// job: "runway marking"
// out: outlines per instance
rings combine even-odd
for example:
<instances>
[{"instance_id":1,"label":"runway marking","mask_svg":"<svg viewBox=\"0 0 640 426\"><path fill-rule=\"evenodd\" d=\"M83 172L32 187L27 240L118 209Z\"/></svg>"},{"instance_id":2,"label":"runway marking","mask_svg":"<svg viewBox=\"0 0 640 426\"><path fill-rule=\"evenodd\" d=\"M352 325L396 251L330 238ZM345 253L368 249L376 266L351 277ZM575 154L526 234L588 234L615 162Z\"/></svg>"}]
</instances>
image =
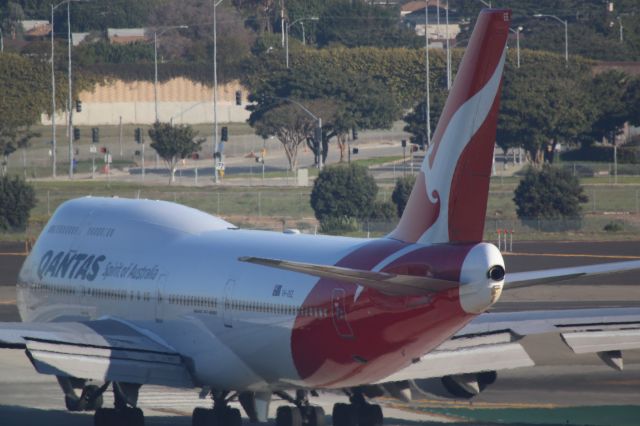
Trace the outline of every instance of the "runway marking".
<instances>
[{"instance_id":1,"label":"runway marking","mask_svg":"<svg viewBox=\"0 0 640 426\"><path fill-rule=\"evenodd\" d=\"M20 253L16 253L8 252L6 253L0 253L0 257L3 256L16 256L25 257L29 254L24 252Z\"/></svg>"},{"instance_id":2,"label":"runway marking","mask_svg":"<svg viewBox=\"0 0 640 426\"><path fill-rule=\"evenodd\" d=\"M502 254L505 256L535 256L556 257L591 258L614 259L627 259L636 260L640 259L640 256L622 255L605 255L583 254L556 253L529 253L510 252Z\"/></svg>"},{"instance_id":3,"label":"runway marking","mask_svg":"<svg viewBox=\"0 0 640 426\"><path fill-rule=\"evenodd\" d=\"M523 409L536 408L553 409L561 407L561 405L549 403L506 403L484 402L471 402L449 401L441 400L420 399L412 402L424 404L425 408L442 408L445 406L448 408L463 408L472 409L476 408L481 409L502 409L506 408Z\"/></svg>"}]
</instances>

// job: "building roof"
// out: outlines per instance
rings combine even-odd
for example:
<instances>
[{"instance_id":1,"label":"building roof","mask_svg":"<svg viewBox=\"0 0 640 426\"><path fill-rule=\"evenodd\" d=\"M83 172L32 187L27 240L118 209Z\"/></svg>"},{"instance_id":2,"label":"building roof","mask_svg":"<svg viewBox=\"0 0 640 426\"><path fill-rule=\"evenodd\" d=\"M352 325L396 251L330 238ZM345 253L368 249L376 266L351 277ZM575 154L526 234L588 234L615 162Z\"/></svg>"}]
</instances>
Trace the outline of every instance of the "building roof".
<instances>
[{"instance_id":1,"label":"building roof","mask_svg":"<svg viewBox=\"0 0 640 426\"><path fill-rule=\"evenodd\" d=\"M49 21L45 20L24 20L20 22L25 36L37 37L49 35L51 31L51 26Z\"/></svg>"},{"instance_id":2,"label":"building roof","mask_svg":"<svg viewBox=\"0 0 640 426\"><path fill-rule=\"evenodd\" d=\"M401 8L401 15L409 14L419 10L423 10L427 5L430 7L436 7L439 5L441 9L446 8L445 0L430 0L426 1L422 0L417 1L411 1L404 4Z\"/></svg>"},{"instance_id":3,"label":"building roof","mask_svg":"<svg viewBox=\"0 0 640 426\"><path fill-rule=\"evenodd\" d=\"M145 28L107 28L107 37L111 43L119 44L123 44L132 43L137 41L141 41L146 39L145 32Z\"/></svg>"}]
</instances>

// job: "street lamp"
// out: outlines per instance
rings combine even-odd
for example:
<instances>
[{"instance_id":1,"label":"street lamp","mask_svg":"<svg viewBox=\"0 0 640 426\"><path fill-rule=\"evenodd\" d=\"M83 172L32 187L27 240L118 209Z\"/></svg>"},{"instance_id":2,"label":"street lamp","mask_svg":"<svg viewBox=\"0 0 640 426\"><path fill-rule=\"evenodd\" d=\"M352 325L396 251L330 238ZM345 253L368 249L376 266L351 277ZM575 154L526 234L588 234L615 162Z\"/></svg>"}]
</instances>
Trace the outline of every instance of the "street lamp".
<instances>
[{"instance_id":1,"label":"street lamp","mask_svg":"<svg viewBox=\"0 0 640 426\"><path fill-rule=\"evenodd\" d=\"M292 22L285 25L285 46L286 64L286 68L289 68L289 33L290 27L294 25L299 22L305 21L306 20L317 21L320 19L314 16L312 17L305 17L297 19ZM303 36L303 44L304 42L304 34ZM304 26L303 29L304 31Z\"/></svg>"},{"instance_id":2,"label":"street lamp","mask_svg":"<svg viewBox=\"0 0 640 426\"><path fill-rule=\"evenodd\" d=\"M492 8L492 6L491 2L487 2L483 0L477 0L480 2L484 5L489 8Z\"/></svg>"},{"instance_id":3,"label":"street lamp","mask_svg":"<svg viewBox=\"0 0 640 426\"><path fill-rule=\"evenodd\" d=\"M565 66L568 67L568 24L567 20L563 20L554 15L542 14L534 14L533 16L536 18L550 18L554 19L564 25L565 35Z\"/></svg>"},{"instance_id":4,"label":"street lamp","mask_svg":"<svg viewBox=\"0 0 640 426\"><path fill-rule=\"evenodd\" d=\"M619 26L619 39L621 43L624 41L623 32L623 26L621 16L617 16L616 18L618 22Z\"/></svg>"},{"instance_id":5,"label":"street lamp","mask_svg":"<svg viewBox=\"0 0 640 426\"><path fill-rule=\"evenodd\" d=\"M430 75L429 52L429 41L428 28L429 24L428 13L428 2L426 7L425 5L425 62L426 82L425 84L426 88L425 115L426 126L427 148L431 145L430 113Z\"/></svg>"},{"instance_id":6,"label":"street lamp","mask_svg":"<svg viewBox=\"0 0 640 426\"><path fill-rule=\"evenodd\" d=\"M4 52L4 48L3 35L2 30L0 27L0 53L2 53Z\"/></svg>"},{"instance_id":7,"label":"street lamp","mask_svg":"<svg viewBox=\"0 0 640 426\"><path fill-rule=\"evenodd\" d=\"M56 134L55 115L56 111L55 94L55 77L54 54L54 12L59 6L67 4L68 44L68 56L69 84L68 88L69 94L68 106L69 114L68 128L69 138L69 159L70 163L69 170L69 177L73 178L73 146L72 123L72 113L71 72L71 41L70 18L70 11L69 6L70 2L87 1L89 0L64 0L56 4L51 4L51 67L52 101L52 112L51 116L52 122L52 176L56 178L57 148Z\"/></svg>"},{"instance_id":8,"label":"street lamp","mask_svg":"<svg viewBox=\"0 0 640 426\"><path fill-rule=\"evenodd\" d=\"M217 107L217 91L218 87L217 78L217 17L216 13L217 7L221 4L223 0L219 0L213 4L213 24L214 48L213 55L214 77L213 104L214 123L213 142L213 155L214 177L216 185L219 181L219 174L217 169L216 156L218 149L218 130ZM222 156L220 160L222 161Z\"/></svg>"},{"instance_id":9,"label":"street lamp","mask_svg":"<svg viewBox=\"0 0 640 426\"><path fill-rule=\"evenodd\" d=\"M515 30L511 28L509 28L510 31L516 34L516 38L517 58L517 68L520 68L520 44L519 40L520 36L520 32L524 29L523 28L522 26L518 26Z\"/></svg>"},{"instance_id":10,"label":"street lamp","mask_svg":"<svg viewBox=\"0 0 640 426\"><path fill-rule=\"evenodd\" d=\"M180 25L178 26L165 27L159 34L156 29L154 32L154 93L155 115L155 121L159 123L158 102L158 93L157 89L158 83L158 71L157 48L157 38L166 32L172 29L185 29L189 27L186 25Z\"/></svg>"}]
</instances>

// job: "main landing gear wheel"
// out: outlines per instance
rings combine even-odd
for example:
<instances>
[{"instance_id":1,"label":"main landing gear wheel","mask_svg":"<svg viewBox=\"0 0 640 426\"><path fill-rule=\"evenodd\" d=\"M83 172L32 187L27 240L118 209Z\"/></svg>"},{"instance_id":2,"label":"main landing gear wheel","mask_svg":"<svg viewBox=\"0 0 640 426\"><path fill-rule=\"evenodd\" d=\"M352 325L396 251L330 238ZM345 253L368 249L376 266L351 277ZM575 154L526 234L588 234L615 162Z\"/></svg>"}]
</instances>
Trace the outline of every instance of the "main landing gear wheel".
<instances>
[{"instance_id":1,"label":"main landing gear wheel","mask_svg":"<svg viewBox=\"0 0 640 426\"><path fill-rule=\"evenodd\" d=\"M127 407L123 409L109 408L102 408L95 411L94 418L94 426L144 426L145 423L143 411L138 408Z\"/></svg>"},{"instance_id":2,"label":"main landing gear wheel","mask_svg":"<svg viewBox=\"0 0 640 426\"><path fill-rule=\"evenodd\" d=\"M212 393L214 404L213 409L199 408L195 408L192 415L192 426L242 426L242 421L240 409L233 408L228 406L228 402L236 396L234 395L228 398L229 392L217 392Z\"/></svg>"},{"instance_id":3,"label":"main landing gear wheel","mask_svg":"<svg viewBox=\"0 0 640 426\"><path fill-rule=\"evenodd\" d=\"M297 390L295 398L284 392L277 392L276 394L295 406L282 406L277 409L276 416L276 426L325 426L325 412L321 407L312 405L309 402L308 391L304 390Z\"/></svg>"},{"instance_id":4,"label":"main landing gear wheel","mask_svg":"<svg viewBox=\"0 0 640 426\"><path fill-rule=\"evenodd\" d=\"M369 404L361 393L355 393L350 398L351 404L338 403L334 405L333 412L333 426L383 426L383 416L382 409L379 405Z\"/></svg>"},{"instance_id":5,"label":"main landing gear wheel","mask_svg":"<svg viewBox=\"0 0 640 426\"><path fill-rule=\"evenodd\" d=\"M112 387L114 395L114 408L100 408L95 411L94 418L94 426L145 426L145 421L144 414L142 410L136 407L140 385L136 384L120 383L113 383Z\"/></svg>"},{"instance_id":6,"label":"main landing gear wheel","mask_svg":"<svg viewBox=\"0 0 640 426\"><path fill-rule=\"evenodd\" d=\"M192 426L241 426L242 422L240 410L234 408L226 407L222 409L208 409L199 407L194 409L192 416Z\"/></svg>"}]
</instances>

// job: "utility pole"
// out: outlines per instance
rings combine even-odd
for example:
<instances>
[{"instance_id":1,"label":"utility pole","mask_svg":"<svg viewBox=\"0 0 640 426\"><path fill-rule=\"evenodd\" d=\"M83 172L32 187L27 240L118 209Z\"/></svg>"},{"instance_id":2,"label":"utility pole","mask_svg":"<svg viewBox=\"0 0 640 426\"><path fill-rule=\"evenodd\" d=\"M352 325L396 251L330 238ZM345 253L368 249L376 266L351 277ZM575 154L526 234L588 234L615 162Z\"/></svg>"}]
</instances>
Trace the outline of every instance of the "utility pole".
<instances>
[{"instance_id":1,"label":"utility pole","mask_svg":"<svg viewBox=\"0 0 640 426\"><path fill-rule=\"evenodd\" d=\"M425 9L425 44L426 66L426 105L425 110L427 145L428 148L431 144L430 116L430 76L429 53L429 41L428 28L429 24L428 15L428 5Z\"/></svg>"},{"instance_id":2,"label":"utility pole","mask_svg":"<svg viewBox=\"0 0 640 426\"><path fill-rule=\"evenodd\" d=\"M70 17L70 2L67 2L68 39L68 105L69 137L69 178L73 179L74 170L73 169L74 158L73 147L73 115L72 92L72 73L71 50L71 46L72 42L71 38Z\"/></svg>"}]
</instances>

